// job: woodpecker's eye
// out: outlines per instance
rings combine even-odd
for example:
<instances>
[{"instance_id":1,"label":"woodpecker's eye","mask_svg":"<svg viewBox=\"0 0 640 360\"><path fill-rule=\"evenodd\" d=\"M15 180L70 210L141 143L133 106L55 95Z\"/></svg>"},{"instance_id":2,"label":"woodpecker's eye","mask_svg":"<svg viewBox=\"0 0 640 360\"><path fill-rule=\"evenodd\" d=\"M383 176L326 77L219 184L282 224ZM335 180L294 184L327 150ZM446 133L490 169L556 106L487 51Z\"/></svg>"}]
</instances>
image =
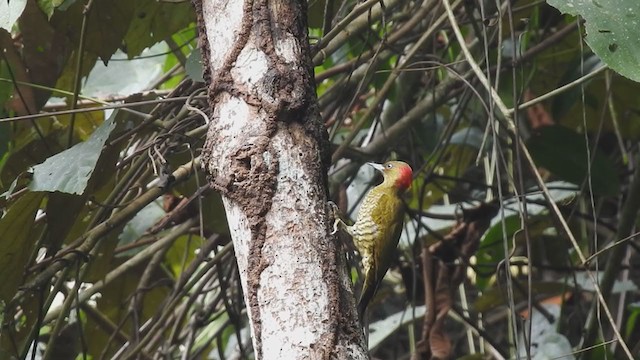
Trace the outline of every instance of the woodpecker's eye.
<instances>
[{"instance_id":1,"label":"woodpecker's eye","mask_svg":"<svg viewBox=\"0 0 640 360\"><path fill-rule=\"evenodd\" d=\"M387 165L386 163L386 168L390 169L393 168L393 164L389 163Z\"/></svg>"}]
</instances>

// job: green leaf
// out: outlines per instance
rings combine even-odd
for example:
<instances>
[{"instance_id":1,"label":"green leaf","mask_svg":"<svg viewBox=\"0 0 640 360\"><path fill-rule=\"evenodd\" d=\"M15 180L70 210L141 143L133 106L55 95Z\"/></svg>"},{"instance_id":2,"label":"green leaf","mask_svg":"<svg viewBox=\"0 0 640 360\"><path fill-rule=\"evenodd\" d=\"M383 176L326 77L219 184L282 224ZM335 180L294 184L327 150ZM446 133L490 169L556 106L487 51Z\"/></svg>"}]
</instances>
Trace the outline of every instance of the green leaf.
<instances>
[{"instance_id":1,"label":"green leaf","mask_svg":"<svg viewBox=\"0 0 640 360\"><path fill-rule=\"evenodd\" d=\"M156 202L151 202L137 213L124 227L123 231L118 237L119 241L117 245L121 246L131 244L137 240L152 226L163 216L166 214L160 205ZM131 256L139 252L143 248L135 248L119 254L119 256Z\"/></svg>"},{"instance_id":2,"label":"green leaf","mask_svg":"<svg viewBox=\"0 0 640 360\"><path fill-rule=\"evenodd\" d=\"M178 71L173 75L161 84L159 89L173 89L178 86L178 85L185 77L184 73ZM162 72L167 73L180 63L180 61L174 53L166 54L164 62L162 66ZM133 61L137 61L135 58Z\"/></svg>"},{"instance_id":3,"label":"green leaf","mask_svg":"<svg viewBox=\"0 0 640 360\"><path fill-rule=\"evenodd\" d=\"M491 226L482 237L480 243L476 256L477 268L478 269L476 281L477 286L481 289L487 288L496 269L494 265L505 259L505 251L503 241L503 231L506 235L510 249L513 242L509 240L512 239L513 235L522 228L522 221L520 215L511 215L504 218L504 226L501 220Z\"/></svg>"},{"instance_id":4,"label":"green leaf","mask_svg":"<svg viewBox=\"0 0 640 360\"><path fill-rule=\"evenodd\" d=\"M586 42L595 53L612 69L624 76L636 81L640 81L640 39L637 35L640 28L640 3L636 0L549 0L548 3L563 12L573 15L579 15L586 20Z\"/></svg>"},{"instance_id":5,"label":"green leaf","mask_svg":"<svg viewBox=\"0 0 640 360\"><path fill-rule=\"evenodd\" d=\"M212 344L216 338L223 328L227 328L227 333L221 338L227 340L234 332L232 326L228 326L229 320L229 316L227 312L222 312L213 315L213 320L207 322L207 323L198 334L194 342L192 353L196 353L203 348ZM224 341L222 345L224 346L229 341Z\"/></svg>"},{"instance_id":6,"label":"green leaf","mask_svg":"<svg viewBox=\"0 0 640 360\"><path fill-rule=\"evenodd\" d=\"M37 0L37 3L39 7L47 16L50 19L53 14L55 9L57 8L65 2L65 0Z\"/></svg>"},{"instance_id":7,"label":"green leaf","mask_svg":"<svg viewBox=\"0 0 640 360\"><path fill-rule=\"evenodd\" d=\"M165 258L165 262L177 279L182 272L191 262L195 257L199 248L201 247L204 241L201 237L190 234L179 236L167 252Z\"/></svg>"},{"instance_id":8,"label":"green leaf","mask_svg":"<svg viewBox=\"0 0 640 360\"><path fill-rule=\"evenodd\" d=\"M195 82L204 82L203 73L202 57L200 49L194 49L190 54L187 59L185 66L185 72L188 77Z\"/></svg>"},{"instance_id":9,"label":"green leaf","mask_svg":"<svg viewBox=\"0 0 640 360\"><path fill-rule=\"evenodd\" d=\"M625 338L629 339L633 332L636 327L637 320L640 313L640 303L636 302L628 305L626 310L629 312L629 316L626 322L625 329Z\"/></svg>"},{"instance_id":10,"label":"green leaf","mask_svg":"<svg viewBox=\"0 0 640 360\"><path fill-rule=\"evenodd\" d=\"M126 45L127 53L130 58L139 55L144 49L168 38L176 32L187 27L191 22L195 21L193 8L190 3L186 2L179 3L161 2L153 0L137 0L133 12L134 16L130 26L124 37L124 41Z\"/></svg>"},{"instance_id":11,"label":"green leaf","mask_svg":"<svg viewBox=\"0 0 640 360\"><path fill-rule=\"evenodd\" d=\"M528 140L527 145L535 162L553 173L560 178L580 186L589 174L586 153L587 145L584 136L562 126L553 125L540 128L537 133ZM617 195L620 185L615 166L602 153L592 151L593 159L590 170L591 182L594 193L601 195Z\"/></svg>"},{"instance_id":12,"label":"green leaf","mask_svg":"<svg viewBox=\"0 0 640 360\"><path fill-rule=\"evenodd\" d=\"M111 132L116 126L114 121L116 112L109 119L104 121L102 125L95 131L87 141L78 144L69 149L48 158L44 163L34 166L33 171L33 179L28 187L33 191L47 191L51 192L56 191L73 194L83 194L85 190L102 152L103 147Z\"/></svg>"},{"instance_id":13,"label":"green leaf","mask_svg":"<svg viewBox=\"0 0 640 360\"><path fill-rule=\"evenodd\" d=\"M0 220L0 280L0 300L8 303L14 295L23 278L22 274L34 249L36 241L31 235L31 231L35 221L35 215L45 194L39 193L26 193L10 206L5 215Z\"/></svg>"}]
</instances>

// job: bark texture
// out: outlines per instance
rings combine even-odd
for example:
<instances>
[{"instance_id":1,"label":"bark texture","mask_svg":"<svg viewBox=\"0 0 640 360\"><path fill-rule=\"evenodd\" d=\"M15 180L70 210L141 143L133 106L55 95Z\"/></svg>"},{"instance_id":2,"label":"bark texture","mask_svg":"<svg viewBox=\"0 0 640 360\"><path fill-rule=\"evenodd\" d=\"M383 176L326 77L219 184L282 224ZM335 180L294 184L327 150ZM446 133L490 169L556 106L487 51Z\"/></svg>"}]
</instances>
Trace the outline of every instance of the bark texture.
<instances>
[{"instance_id":1,"label":"bark texture","mask_svg":"<svg viewBox=\"0 0 640 360\"><path fill-rule=\"evenodd\" d=\"M328 141L317 111L307 31L305 2L286 1L195 0L206 79L209 86L211 121L203 154L203 162L213 187L222 193L233 240L251 325L254 350L258 359L352 359L367 358L367 352L354 309L354 301L350 283L335 239L329 235L331 221L327 209L326 177Z\"/></svg>"}]
</instances>

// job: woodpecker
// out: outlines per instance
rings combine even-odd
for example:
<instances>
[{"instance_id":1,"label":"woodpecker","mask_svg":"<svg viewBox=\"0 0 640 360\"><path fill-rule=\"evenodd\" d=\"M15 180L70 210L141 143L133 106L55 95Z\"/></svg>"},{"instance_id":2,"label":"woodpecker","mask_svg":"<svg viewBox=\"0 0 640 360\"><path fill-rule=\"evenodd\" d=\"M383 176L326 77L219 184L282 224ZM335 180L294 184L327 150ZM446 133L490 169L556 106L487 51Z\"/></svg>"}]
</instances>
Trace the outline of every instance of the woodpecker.
<instances>
[{"instance_id":1,"label":"woodpecker","mask_svg":"<svg viewBox=\"0 0 640 360\"><path fill-rule=\"evenodd\" d=\"M358 312L361 320L363 320L366 307L375 294L379 284L388 270L402 231L404 211L401 197L410 186L412 179L412 168L407 164L400 161L390 161L383 164L366 163L383 174L383 182L369 191L362 202L355 223L351 226L346 225L337 215L334 224L334 233L340 228L350 235L362 259L362 272L364 276L363 286L358 305Z\"/></svg>"}]
</instances>

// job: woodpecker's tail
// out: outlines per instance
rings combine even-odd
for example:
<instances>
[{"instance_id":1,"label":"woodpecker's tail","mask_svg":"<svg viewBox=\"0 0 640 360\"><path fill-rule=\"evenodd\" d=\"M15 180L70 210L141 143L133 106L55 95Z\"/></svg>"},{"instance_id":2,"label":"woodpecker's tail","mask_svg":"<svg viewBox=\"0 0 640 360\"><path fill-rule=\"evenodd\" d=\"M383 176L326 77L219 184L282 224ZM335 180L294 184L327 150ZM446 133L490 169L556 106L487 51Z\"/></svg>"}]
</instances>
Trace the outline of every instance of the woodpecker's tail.
<instances>
[{"instance_id":1,"label":"woodpecker's tail","mask_svg":"<svg viewBox=\"0 0 640 360\"><path fill-rule=\"evenodd\" d=\"M360 301L358 305L358 314L361 324L364 320L364 317L368 303L368 301Z\"/></svg>"},{"instance_id":2,"label":"woodpecker's tail","mask_svg":"<svg viewBox=\"0 0 640 360\"><path fill-rule=\"evenodd\" d=\"M376 293L379 282L372 276L370 277L366 277L363 286L362 293L361 293L358 305L358 311L359 317L361 322L363 322L366 309L368 305Z\"/></svg>"}]
</instances>

